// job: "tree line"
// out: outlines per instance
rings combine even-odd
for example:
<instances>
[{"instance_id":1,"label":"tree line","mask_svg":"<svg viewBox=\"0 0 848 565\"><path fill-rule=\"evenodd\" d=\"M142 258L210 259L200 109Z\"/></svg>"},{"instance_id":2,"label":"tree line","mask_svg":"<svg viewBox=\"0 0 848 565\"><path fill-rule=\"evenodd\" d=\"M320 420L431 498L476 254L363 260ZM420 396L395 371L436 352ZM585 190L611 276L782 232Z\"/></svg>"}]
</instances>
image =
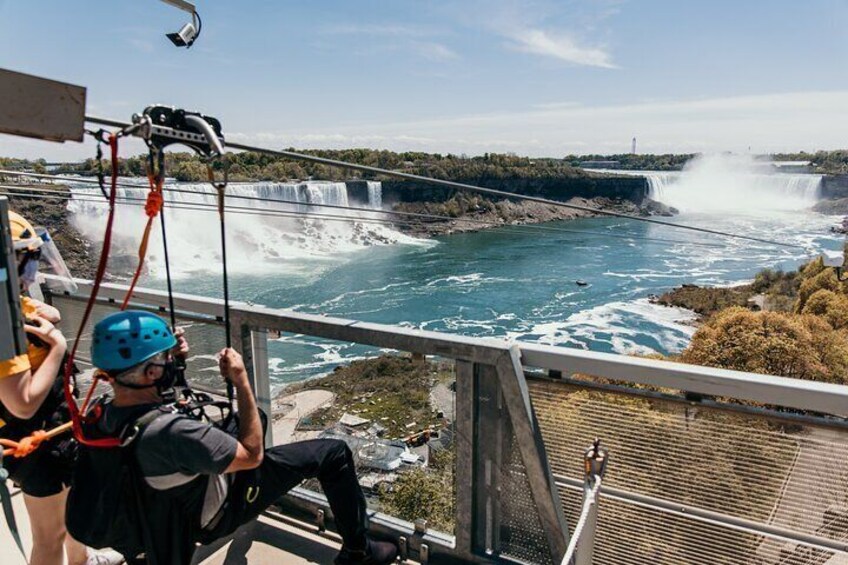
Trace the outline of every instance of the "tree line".
<instances>
[{"instance_id":1,"label":"tree line","mask_svg":"<svg viewBox=\"0 0 848 565\"><path fill-rule=\"evenodd\" d=\"M433 178L458 180L552 178L569 178L587 176L585 172L560 159L533 159L510 154L487 154L471 157L464 155L360 149L312 150L300 151L306 154L380 168L405 172ZM300 161L254 152L242 152L228 155L229 179L236 181L283 181L316 179L336 181L358 179L384 180L378 175L373 175L350 169ZM165 159L166 175L179 181L199 182L207 180L206 164L195 154L187 152L168 152ZM109 172L112 164L105 159L99 163L94 157L77 164L68 164L55 171L68 174L95 175L101 170ZM145 176L147 168L147 155L140 155L120 159L118 169L121 176ZM27 169L44 169L45 160L33 161L0 158L0 164L8 168ZM224 165L216 162L214 167L218 173Z\"/></svg>"}]
</instances>

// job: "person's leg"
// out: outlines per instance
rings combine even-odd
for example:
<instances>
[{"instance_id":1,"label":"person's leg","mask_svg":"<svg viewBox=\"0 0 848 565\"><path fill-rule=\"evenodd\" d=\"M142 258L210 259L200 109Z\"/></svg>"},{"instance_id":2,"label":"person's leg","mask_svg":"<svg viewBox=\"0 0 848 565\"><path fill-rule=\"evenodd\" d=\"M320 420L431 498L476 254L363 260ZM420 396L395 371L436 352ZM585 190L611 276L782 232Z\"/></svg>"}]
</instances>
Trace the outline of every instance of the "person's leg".
<instances>
[{"instance_id":1,"label":"person's leg","mask_svg":"<svg viewBox=\"0 0 848 565\"><path fill-rule=\"evenodd\" d=\"M58 494L46 497L34 497L24 493L24 501L30 519L33 541L33 547L30 559L30 565L62 565L64 561L64 543L66 532L64 520L65 510L66 490Z\"/></svg>"},{"instance_id":2,"label":"person's leg","mask_svg":"<svg viewBox=\"0 0 848 565\"><path fill-rule=\"evenodd\" d=\"M287 492L306 479L318 478L328 500L345 547L357 550L366 548L367 507L365 498L357 479L352 453L343 441L328 439L318 439L277 446L266 450L262 465L257 470L238 475L232 492L243 499L237 502L244 510L237 523L243 524L253 519Z\"/></svg>"},{"instance_id":3,"label":"person's leg","mask_svg":"<svg viewBox=\"0 0 848 565\"><path fill-rule=\"evenodd\" d=\"M83 565L88 562L89 550L85 545L73 538L70 534L66 534L64 542L68 565Z\"/></svg>"}]
</instances>

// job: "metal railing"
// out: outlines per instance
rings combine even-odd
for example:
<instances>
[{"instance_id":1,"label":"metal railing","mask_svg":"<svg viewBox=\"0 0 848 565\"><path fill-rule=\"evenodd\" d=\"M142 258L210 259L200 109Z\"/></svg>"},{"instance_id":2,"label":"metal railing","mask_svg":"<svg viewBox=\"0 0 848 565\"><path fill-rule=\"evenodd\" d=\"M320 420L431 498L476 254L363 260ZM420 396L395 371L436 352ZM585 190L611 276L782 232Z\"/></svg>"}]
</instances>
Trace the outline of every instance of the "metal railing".
<instances>
[{"instance_id":1,"label":"metal railing","mask_svg":"<svg viewBox=\"0 0 848 565\"><path fill-rule=\"evenodd\" d=\"M231 312L233 345L243 352L260 405L270 413L272 399L268 352L268 332L285 332L455 360L456 527L453 536L376 511L371 519L371 529L398 538L404 551L424 562L448 556L470 562L561 563L586 495L599 497L578 545L574 563L610 563L681 563L824 564L837 555L848 558L848 421L848 387L566 348L455 335L308 314L234 302ZM191 345L221 333L224 306L220 300L176 294L178 319L193 321L199 329ZM587 489L583 465L585 448L598 436L609 450L611 462L601 490ZM326 519L330 513L323 495L298 487L281 503L287 512ZM64 315L64 332L71 333L91 283L79 280L80 296L47 295ZM165 313L167 294L138 288L132 306ZM100 309L116 308L125 291L125 286L103 284L98 301Z\"/></svg>"}]
</instances>

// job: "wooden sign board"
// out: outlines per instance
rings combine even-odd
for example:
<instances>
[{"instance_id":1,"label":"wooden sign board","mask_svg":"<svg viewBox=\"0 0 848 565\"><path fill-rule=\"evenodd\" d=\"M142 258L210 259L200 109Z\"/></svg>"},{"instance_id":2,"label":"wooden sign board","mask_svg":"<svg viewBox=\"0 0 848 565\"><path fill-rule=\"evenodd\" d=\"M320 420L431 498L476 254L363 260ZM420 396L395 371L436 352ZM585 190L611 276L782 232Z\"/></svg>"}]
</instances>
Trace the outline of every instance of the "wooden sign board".
<instances>
[{"instance_id":1,"label":"wooden sign board","mask_svg":"<svg viewBox=\"0 0 848 565\"><path fill-rule=\"evenodd\" d=\"M83 141L84 131L86 88L3 69L0 69L0 133L5 133L53 141Z\"/></svg>"}]
</instances>

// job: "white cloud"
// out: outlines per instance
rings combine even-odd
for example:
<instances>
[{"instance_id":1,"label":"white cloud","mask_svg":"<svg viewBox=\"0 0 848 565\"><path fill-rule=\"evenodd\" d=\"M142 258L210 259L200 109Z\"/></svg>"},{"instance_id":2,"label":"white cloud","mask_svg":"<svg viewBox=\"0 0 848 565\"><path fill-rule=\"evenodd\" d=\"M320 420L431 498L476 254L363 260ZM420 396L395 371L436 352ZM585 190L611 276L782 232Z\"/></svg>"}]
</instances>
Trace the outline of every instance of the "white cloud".
<instances>
[{"instance_id":1,"label":"white cloud","mask_svg":"<svg viewBox=\"0 0 848 565\"><path fill-rule=\"evenodd\" d=\"M152 42L148 40L136 38L131 38L127 40L130 45L138 51L145 53L151 53L155 50L154 46Z\"/></svg>"},{"instance_id":2,"label":"white cloud","mask_svg":"<svg viewBox=\"0 0 848 565\"><path fill-rule=\"evenodd\" d=\"M443 44L431 42L418 42L414 44L419 54L428 59L436 61L441 61L454 60L459 58L458 54Z\"/></svg>"},{"instance_id":3,"label":"white cloud","mask_svg":"<svg viewBox=\"0 0 848 565\"><path fill-rule=\"evenodd\" d=\"M416 26L391 23L381 24L356 24L346 23L329 25L322 29L322 33L329 36L356 36L358 42L367 47L360 48L359 52L376 53L380 54L400 48L411 51L424 58L433 61L445 61L458 59L459 55L445 44L430 40L436 37L445 35L446 31ZM376 41L369 42L369 38Z\"/></svg>"},{"instance_id":4,"label":"white cloud","mask_svg":"<svg viewBox=\"0 0 848 565\"><path fill-rule=\"evenodd\" d=\"M611 55L605 50L599 47L580 46L572 37L564 34L555 35L540 29L528 28L509 32L508 36L511 40L510 44L513 48L525 52L550 57L578 65L606 68L616 68L611 59Z\"/></svg>"},{"instance_id":5,"label":"white cloud","mask_svg":"<svg viewBox=\"0 0 848 565\"><path fill-rule=\"evenodd\" d=\"M335 35L385 36L411 38L429 37L441 34L435 30L419 27L392 23L378 24L356 24L346 23L329 25L322 29L324 34Z\"/></svg>"}]
</instances>

